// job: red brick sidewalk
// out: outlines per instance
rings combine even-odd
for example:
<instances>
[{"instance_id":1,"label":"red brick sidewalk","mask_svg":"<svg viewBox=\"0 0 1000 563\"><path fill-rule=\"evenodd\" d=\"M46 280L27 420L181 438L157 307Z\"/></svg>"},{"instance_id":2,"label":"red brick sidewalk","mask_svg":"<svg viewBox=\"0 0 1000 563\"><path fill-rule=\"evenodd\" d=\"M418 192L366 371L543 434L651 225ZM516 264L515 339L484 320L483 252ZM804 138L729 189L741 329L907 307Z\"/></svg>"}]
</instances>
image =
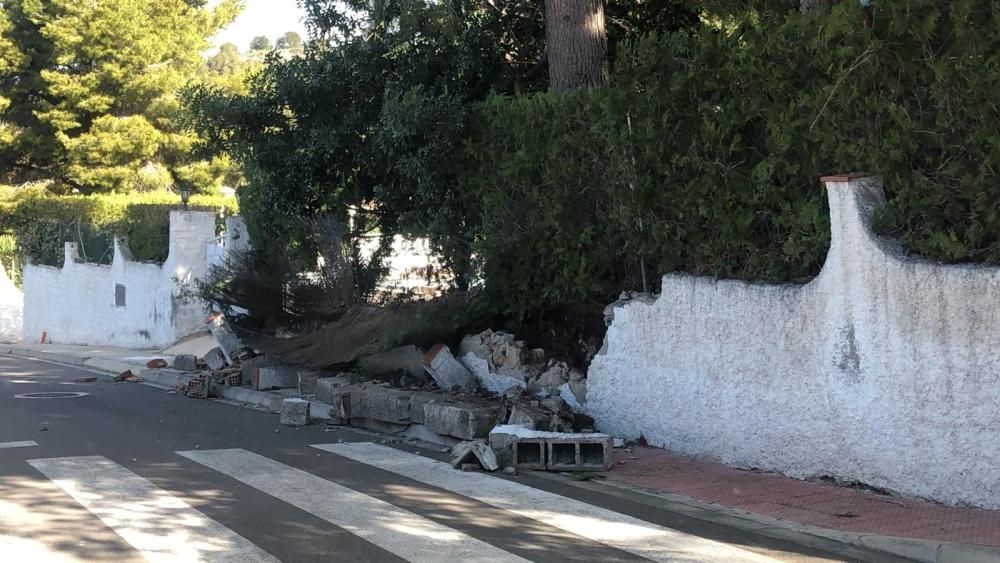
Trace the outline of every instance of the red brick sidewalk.
<instances>
[{"instance_id":1,"label":"red brick sidewalk","mask_svg":"<svg viewBox=\"0 0 1000 563\"><path fill-rule=\"evenodd\" d=\"M888 496L850 488L802 481L778 475L739 470L719 464L706 462L652 448L636 447L629 452L621 449L615 451L616 465L607 478L638 487L683 496L802 524L843 531L939 541L1000 546L1000 511L948 507L928 502Z\"/></svg>"}]
</instances>

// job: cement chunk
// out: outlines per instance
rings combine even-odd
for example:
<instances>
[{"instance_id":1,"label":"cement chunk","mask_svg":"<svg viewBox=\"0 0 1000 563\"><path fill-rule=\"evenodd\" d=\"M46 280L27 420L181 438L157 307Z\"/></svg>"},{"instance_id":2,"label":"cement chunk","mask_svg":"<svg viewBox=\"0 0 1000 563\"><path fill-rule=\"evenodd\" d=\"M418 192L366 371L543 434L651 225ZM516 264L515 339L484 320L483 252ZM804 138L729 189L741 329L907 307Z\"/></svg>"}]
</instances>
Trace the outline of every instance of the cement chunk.
<instances>
[{"instance_id":1,"label":"cement chunk","mask_svg":"<svg viewBox=\"0 0 1000 563\"><path fill-rule=\"evenodd\" d=\"M471 440L475 438L486 437L491 429L495 426L500 414L501 407L482 407L477 405L454 403L429 403L424 405L424 424L431 430L440 434L451 436L465 440Z\"/></svg>"},{"instance_id":2,"label":"cement chunk","mask_svg":"<svg viewBox=\"0 0 1000 563\"><path fill-rule=\"evenodd\" d=\"M295 368L275 367L261 367L254 370L252 379L253 387L258 390L264 390L286 388L297 388L299 382L298 377L298 372Z\"/></svg>"},{"instance_id":3,"label":"cement chunk","mask_svg":"<svg viewBox=\"0 0 1000 563\"><path fill-rule=\"evenodd\" d=\"M496 471L500 469L496 455L486 443L479 441L463 442L455 446L451 451L455 457L451 463L456 468L462 467L467 464L474 461L483 468L489 471Z\"/></svg>"},{"instance_id":4,"label":"cement chunk","mask_svg":"<svg viewBox=\"0 0 1000 563\"><path fill-rule=\"evenodd\" d=\"M198 370L196 356L189 354L181 354L174 357L173 368L180 371L187 371L192 372Z\"/></svg>"},{"instance_id":5,"label":"cement chunk","mask_svg":"<svg viewBox=\"0 0 1000 563\"><path fill-rule=\"evenodd\" d=\"M467 368L453 356L449 348L445 345L438 345L425 356L423 361L425 369L441 389L448 391L458 388L460 390L470 392L475 391L477 387L477 381Z\"/></svg>"},{"instance_id":6,"label":"cement chunk","mask_svg":"<svg viewBox=\"0 0 1000 563\"><path fill-rule=\"evenodd\" d=\"M310 418L310 402L303 399L293 398L283 400L280 415L280 424L288 426L304 426L309 424Z\"/></svg>"},{"instance_id":7,"label":"cement chunk","mask_svg":"<svg viewBox=\"0 0 1000 563\"><path fill-rule=\"evenodd\" d=\"M204 356L205 363L206 363L210 370L222 370L228 363L220 347L215 347L208 351Z\"/></svg>"}]
</instances>

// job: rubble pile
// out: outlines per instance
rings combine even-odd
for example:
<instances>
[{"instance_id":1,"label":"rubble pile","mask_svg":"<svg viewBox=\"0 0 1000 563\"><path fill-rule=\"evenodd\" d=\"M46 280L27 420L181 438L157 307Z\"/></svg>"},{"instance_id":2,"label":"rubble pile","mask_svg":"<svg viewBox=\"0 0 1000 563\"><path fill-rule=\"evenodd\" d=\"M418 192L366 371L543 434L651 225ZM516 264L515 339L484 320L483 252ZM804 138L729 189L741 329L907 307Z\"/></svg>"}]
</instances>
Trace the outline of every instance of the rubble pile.
<instances>
[{"instance_id":1,"label":"rubble pile","mask_svg":"<svg viewBox=\"0 0 1000 563\"><path fill-rule=\"evenodd\" d=\"M441 343L426 351L412 345L366 354L352 363L353 371L336 373L290 367L239 343L222 321L214 320L212 331L218 345L200 357L177 355L171 367L191 373L179 380L178 391L189 397L205 399L218 396L222 387L241 387L272 393L270 411L280 415L281 424L298 427L309 424L313 416L326 417L330 425L352 425L453 446L453 465L462 470L483 469L490 471L524 469L597 470L605 466L604 446L611 438L594 433L593 420L585 414L586 375L539 349L530 349L512 334L489 330L462 338L456 355L448 345ZM530 434L497 441L492 436L497 428L517 428ZM149 362L150 369L166 368L166 361ZM329 406L329 413L316 412L323 403ZM517 443L525 441L518 460Z\"/></svg>"}]
</instances>

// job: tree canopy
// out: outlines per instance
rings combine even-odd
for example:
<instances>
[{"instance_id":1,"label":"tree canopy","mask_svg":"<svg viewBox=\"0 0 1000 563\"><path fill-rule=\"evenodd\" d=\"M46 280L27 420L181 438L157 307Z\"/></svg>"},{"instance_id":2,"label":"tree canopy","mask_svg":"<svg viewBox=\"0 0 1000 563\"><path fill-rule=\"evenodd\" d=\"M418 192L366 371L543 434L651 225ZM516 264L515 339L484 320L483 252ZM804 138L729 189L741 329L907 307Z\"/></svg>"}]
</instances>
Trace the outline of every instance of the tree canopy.
<instances>
[{"instance_id":1,"label":"tree canopy","mask_svg":"<svg viewBox=\"0 0 1000 563\"><path fill-rule=\"evenodd\" d=\"M204 64L201 53L208 47L208 38L236 17L243 0L224 0L211 10L201 0L13 0L4 2L0 23L0 175L7 181L53 179L63 186L84 192L129 190L142 187L151 170L164 182L171 177L198 182L214 181L211 163L191 160L190 154L197 137L179 123L178 116L182 109L177 93Z\"/></svg>"}]
</instances>

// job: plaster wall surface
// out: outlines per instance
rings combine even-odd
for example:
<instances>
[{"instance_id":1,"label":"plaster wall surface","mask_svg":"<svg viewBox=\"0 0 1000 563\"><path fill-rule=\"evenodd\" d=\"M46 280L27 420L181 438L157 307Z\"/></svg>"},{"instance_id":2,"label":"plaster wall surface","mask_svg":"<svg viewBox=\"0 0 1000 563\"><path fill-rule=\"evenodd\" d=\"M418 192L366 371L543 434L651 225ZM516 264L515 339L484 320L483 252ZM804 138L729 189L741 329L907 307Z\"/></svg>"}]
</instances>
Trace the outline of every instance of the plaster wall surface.
<instances>
[{"instance_id":1,"label":"plaster wall surface","mask_svg":"<svg viewBox=\"0 0 1000 563\"><path fill-rule=\"evenodd\" d=\"M75 243L66 243L64 266L59 268L29 264L24 269L24 310L23 337L26 342L38 342L44 332L49 341L62 344L104 345L128 348L163 348L185 336L203 330L205 314L202 303L182 294L193 287L194 281L206 275L210 250L216 245L214 213L173 211L170 218L170 243L168 257L162 265L132 261L126 245L116 241L114 259L110 266L81 263Z\"/></svg>"},{"instance_id":2,"label":"plaster wall surface","mask_svg":"<svg viewBox=\"0 0 1000 563\"><path fill-rule=\"evenodd\" d=\"M0 342L20 342L22 335L22 326L23 293L16 286L7 274L4 266L0 263Z\"/></svg>"},{"instance_id":3,"label":"plaster wall surface","mask_svg":"<svg viewBox=\"0 0 1000 563\"><path fill-rule=\"evenodd\" d=\"M806 285L759 285L679 275L666 275L658 299L627 301L615 307L604 350L594 359L588 375L587 409L596 419L600 430L620 437L644 436L651 444L687 454L706 456L736 466L775 470L795 477L832 476L949 503L1000 509L1000 269L970 266L946 266L905 257L892 241L875 236L868 225L872 211L885 201L878 179L841 177L827 182L831 213L832 244L821 275Z\"/></svg>"}]
</instances>

